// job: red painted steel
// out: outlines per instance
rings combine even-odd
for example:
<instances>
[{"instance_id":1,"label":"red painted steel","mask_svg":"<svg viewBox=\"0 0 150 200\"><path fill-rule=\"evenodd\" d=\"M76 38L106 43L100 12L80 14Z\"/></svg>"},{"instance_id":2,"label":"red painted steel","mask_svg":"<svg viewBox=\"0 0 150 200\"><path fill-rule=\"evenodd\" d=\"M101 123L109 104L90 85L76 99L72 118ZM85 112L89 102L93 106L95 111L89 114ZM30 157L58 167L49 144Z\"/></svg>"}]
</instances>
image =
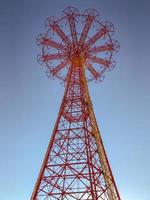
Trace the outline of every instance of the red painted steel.
<instances>
[{"instance_id":1,"label":"red painted steel","mask_svg":"<svg viewBox=\"0 0 150 200\"><path fill-rule=\"evenodd\" d=\"M113 200L121 200L116 186L106 154L95 117L92 106L87 85L87 81L94 80L101 81L104 76L104 72L113 67L112 54L120 49L117 41L111 39L111 34L114 30L111 23L102 24L98 19L98 12L93 9L88 9L81 15L74 7L69 7L64 10L64 16L60 19L52 18L47 18L46 23L47 32L40 35L37 39L37 44L41 46L42 52L38 59L41 63L45 63L50 77L56 77L64 81L65 87L65 92L58 116L39 175L32 195L31 200ZM94 27L98 26L98 30L96 34L89 29L93 26ZM60 28L65 25L67 29ZM76 32L81 29L83 32ZM81 24L84 24L82 29Z\"/></svg>"}]
</instances>

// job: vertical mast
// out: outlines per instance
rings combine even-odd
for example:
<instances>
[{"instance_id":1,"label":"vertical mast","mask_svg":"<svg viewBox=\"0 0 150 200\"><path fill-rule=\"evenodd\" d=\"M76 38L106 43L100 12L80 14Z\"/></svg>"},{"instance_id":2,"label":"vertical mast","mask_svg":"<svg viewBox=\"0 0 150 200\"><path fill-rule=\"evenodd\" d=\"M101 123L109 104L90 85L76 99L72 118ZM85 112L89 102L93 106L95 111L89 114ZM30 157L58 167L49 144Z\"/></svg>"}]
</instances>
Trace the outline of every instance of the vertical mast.
<instances>
[{"instance_id":1,"label":"vertical mast","mask_svg":"<svg viewBox=\"0 0 150 200\"><path fill-rule=\"evenodd\" d=\"M60 109L58 117L55 126L47 151L35 188L32 195L31 200L35 200L42 195L53 198L58 195L61 199L69 197L74 194L78 194L77 189L80 190L80 185L87 185L82 188L81 193L83 197L87 195L94 200L101 199L100 195L101 196L106 199L113 200L120 200L120 198L109 164L104 148L95 117L93 110L92 105L89 94L85 74L84 62L80 57L76 57L73 61L68 73L68 79L66 84L65 93ZM55 162L55 166L60 167L59 171L63 170L63 174L55 174L54 176L54 171L49 168L53 166L50 161L57 158L59 162ZM51 184L49 179L51 178L46 175L50 169L53 173L53 179L56 179L55 184ZM82 174L77 171L78 168L82 168L83 172L85 167L87 179ZM81 152L80 145L74 143L78 141L80 137L84 151L85 152ZM59 187L59 193L55 192L60 178L61 180L62 189ZM57 138L61 139L62 137L66 144L62 143L58 144L56 149ZM74 156L77 154L84 155L84 158L82 158L82 162ZM94 168L95 160L92 159L94 155L97 160L99 157L99 161L97 164L97 168ZM71 175L72 179L70 181L70 173L69 168L71 168L75 173ZM70 191L64 192L68 189L66 183L71 185ZM74 147L69 151L68 146L72 144ZM64 150L65 148L65 152L60 157L60 152ZM78 189L77 184L73 184L73 180L74 181L78 182ZM48 193L51 187L53 187L52 191ZM81 196L77 195L79 199L82 199ZM63 163L62 161L60 165L60 160L63 158ZM74 131L75 135L71 135ZM52 152L55 152L52 157ZM73 145L72 143L73 139L74 140ZM91 189L86 189L89 187Z\"/></svg>"}]
</instances>

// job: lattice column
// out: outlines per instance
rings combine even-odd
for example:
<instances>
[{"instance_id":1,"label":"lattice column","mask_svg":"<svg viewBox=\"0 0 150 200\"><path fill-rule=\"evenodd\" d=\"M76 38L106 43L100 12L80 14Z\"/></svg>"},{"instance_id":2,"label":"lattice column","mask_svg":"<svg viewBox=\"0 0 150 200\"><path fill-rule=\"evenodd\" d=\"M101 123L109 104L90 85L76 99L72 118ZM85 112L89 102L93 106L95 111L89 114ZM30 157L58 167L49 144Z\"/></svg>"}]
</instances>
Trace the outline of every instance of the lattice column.
<instances>
[{"instance_id":1,"label":"lattice column","mask_svg":"<svg viewBox=\"0 0 150 200\"><path fill-rule=\"evenodd\" d=\"M76 66L72 65L69 71L65 94L63 100L55 127L44 161L38 181L31 199L33 200L56 199L87 199L96 200L104 199L119 200L120 198L116 188L115 184L103 146L100 136L89 96L84 73L84 67L81 63L80 66Z\"/></svg>"}]
</instances>

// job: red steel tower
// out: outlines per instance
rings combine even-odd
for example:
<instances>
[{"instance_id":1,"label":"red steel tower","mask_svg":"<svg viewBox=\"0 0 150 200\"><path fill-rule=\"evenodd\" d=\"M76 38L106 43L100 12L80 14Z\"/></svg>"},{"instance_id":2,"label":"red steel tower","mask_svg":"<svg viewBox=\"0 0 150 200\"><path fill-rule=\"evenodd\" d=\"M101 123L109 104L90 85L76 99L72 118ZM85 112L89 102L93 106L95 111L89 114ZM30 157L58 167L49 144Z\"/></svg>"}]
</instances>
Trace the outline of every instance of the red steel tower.
<instances>
[{"instance_id":1,"label":"red steel tower","mask_svg":"<svg viewBox=\"0 0 150 200\"><path fill-rule=\"evenodd\" d=\"M119 44L116 40L112 40L111 37L114 32L114 26L109 22L102 22L96 9L87 9L81 15L76 8L69 7L64 10L62 18L48 17L45 24L46 30L44 34L40 34L37 39L37 43L41 49L41 53L38 57L39 61L46 66L46 72L50 78L56 77L64 83L65 87L65 91L63 99L52 135L48 147L34 190L30 200L121 200L115 182L103 144L92 106L91 100L89 94L87 82L94 80L100 83L104 77L104 73L114 68L115 63L112 59L113 54L119 50Z\"/></svg>"}]
</instances>

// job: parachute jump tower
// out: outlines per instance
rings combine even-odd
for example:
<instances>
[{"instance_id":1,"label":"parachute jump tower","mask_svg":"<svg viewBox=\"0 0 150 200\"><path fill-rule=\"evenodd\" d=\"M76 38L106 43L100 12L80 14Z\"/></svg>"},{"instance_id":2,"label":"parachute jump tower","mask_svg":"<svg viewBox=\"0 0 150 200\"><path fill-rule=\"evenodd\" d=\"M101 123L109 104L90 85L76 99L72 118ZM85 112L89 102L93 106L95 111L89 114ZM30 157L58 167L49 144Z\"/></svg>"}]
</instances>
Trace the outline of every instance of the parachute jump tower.
<instances>
[{"instance_id":1,"label":"parachute jump tower","mask_svg":"<svg viewBox=\"0 0 150 200\"><path fill-rule=\"evenodd\" d=\"M119 50L119 43L111 38L114 31L114 26L109 22L102 22L96 9L87 9L81 15L76 8L68 7L64 10L61 18L47 17L45 25L46 31L37 37L37 44L41 49L41 53L38 57L39 62L45 65L47 74L51 78L58 78L64 83L65 89L64 95L56 122L48 147L41 169L30 200L121 200L110 166L95 117L91 101L89 94L87 82L92 81L101 82L104 78L104 74L108 71L112 70L115 66L113 59L113 54Z\"/></svg>"}]
</instances>

